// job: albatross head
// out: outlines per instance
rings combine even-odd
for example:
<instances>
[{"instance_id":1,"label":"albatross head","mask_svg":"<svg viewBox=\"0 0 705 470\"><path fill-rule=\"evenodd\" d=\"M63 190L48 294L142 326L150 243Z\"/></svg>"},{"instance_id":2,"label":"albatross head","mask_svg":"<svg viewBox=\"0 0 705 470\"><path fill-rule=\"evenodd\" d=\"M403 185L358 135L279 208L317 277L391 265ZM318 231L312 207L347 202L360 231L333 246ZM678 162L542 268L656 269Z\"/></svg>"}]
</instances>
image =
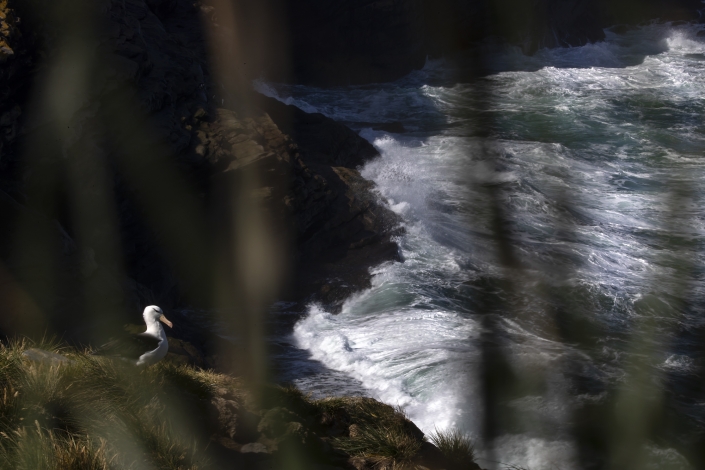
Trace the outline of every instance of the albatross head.
<instances>
[{"instance_id":1,"label":"albatross head","mask_svg":"<svg viewBox=\"0 0 705 470\"><path fill-rule=\"evenodd\" d=\"M158 320L165 324L171 328L173 327L173 324L165 317L161 308L157 306L152 305L146 307L143 313L144 320L147 325L156 324Z\"/></svg>"}]
</instances>

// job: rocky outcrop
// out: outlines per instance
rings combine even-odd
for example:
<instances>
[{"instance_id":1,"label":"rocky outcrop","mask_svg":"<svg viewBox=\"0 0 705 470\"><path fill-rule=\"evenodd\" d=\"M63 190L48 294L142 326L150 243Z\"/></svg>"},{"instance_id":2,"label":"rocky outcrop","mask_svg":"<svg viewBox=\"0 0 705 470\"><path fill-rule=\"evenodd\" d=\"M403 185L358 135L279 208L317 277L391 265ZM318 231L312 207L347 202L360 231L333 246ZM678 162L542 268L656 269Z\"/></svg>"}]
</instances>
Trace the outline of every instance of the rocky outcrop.
<instances>
[{"instance_id":1,"label":"rocky outcrop","mask_svg":"<svg viewBox=\"0 0 705 470\"><path fill-rule=\"evenodd\" d=\"M499 27L501 35L507 38L509 42L519 45L524 53L532 54L541 48L580 46L605 39L600 10L596 2L589 0L559 1L553 0L542 0L531 2L507 2L499 7L504 12L501 16L505 22Z\"/></svg>"},{"instance_id":2,"label":"rocky outcrop","mask_svg":"<svg viewBox=\"0 0 705 470\"><path fill-rule=\"evenodd\" d=\"M401 1L367 0L329 3L316 0L285 1L290 38L291 64L291 75L288 79L297 82L344 85L362 83L391 81L403 75L403 71L421 68L425 61L426 54L422 32L424 27L421 7L422 1L416 0Z\"/></svg>"},{"instance_id":3,"label":"rocky outcrop","mask_svg":"<svg viewBox=\"0 0 705 470\"><path fill-rule=\"evenodd\" d=\"M266 67L261 71L276 80L327 86L357 84L394 80L422 67L426 58L453 54L469 49L476 42L491 36L519 47L527 54L532 54L540 48L579 46L604 39L603 28L619 23L633 24L654 19L669 20L699 20L700 0L616 0L410 0L400 1L378 0L353 0L344 2L300 1L289 0L277 5L286 11L287 45L292 58L290 68Z\"/></svg>"},{"instance_id":4,"label":"rocky outcrop","mask_svg":"<svg viewBox=\"0 0 705 470\"><path fill-rule=\"evenodd\" d=\"M379 155L373 146L346 127L320 114L308 114L293 106L283 104L271 98L261 96L259 102L280 128L297 143L296 154L306 168L295 173L293 208L299 243L296 291L315 292L317 298L336 311L351 293L369 285L369 267L383 260L400 260L399 250L392 237L400 234L400 221L397 216L379 203L380 197L376 194L372 183L362 178L357 168ZM321 189L325 195L321 199Z\"/></svg>"},{"instance_id":5,"label":"rocky outcrop","mask_svg":"<svg viewBox=\"0 0 705 470\"><path fill-rule=\"evenodd\" d=\"M367 141L361 138L353 131L347 127L330 119L319 113L307 113L294 106L282 103L275 99L260 95L258 103L263 110L268 114L281 130L295 141L308 166L336 166L354 169L379 156L377 150Z\"/></svg>"},{"instance_id":6,"label":"rocky outcrop","mask_svg":"<svg viewBox=\"0 0 705 470\"><path fill-rule=\"evenodd\" d=\"M190 304L209 309L215 306L214 287L219 279L244 290L243 274L228 272L222 261L234 255L233 242L238 237L242 203L255 209L276 242L281 269L291 275L282 295L298 301L315 296L335 307L346 294L369 284L369 266L398 257L393 237L398 220L380 203L372 185L361 177L355 168L378 155L372 146L349 129L327 118L265 102L248 90L236 97L227 93L212 73L203 25L218 21L214 8L184 0L107 0L74 17L66 11L53 18L49 5L30 21L18 22L5 3L6 44L12 46L27 35L17 25L33 25L32 35L43 39L13 50L0 81L29 88L22 94L6 94L0 103L5 129L0 165L1 215L5 223L0 230L0 267L16 288L1 298L3 332L37 333L46 329L83 338L85 320L102 316L105 330L123 322L143 304L155 303L169 309ZM204 360L184 345L181 356L198 365ZM22 322L29 305L37 312L37 321ZM200 347L203 338L188 338L188 343Z\"/></svg>"}]
</instances>

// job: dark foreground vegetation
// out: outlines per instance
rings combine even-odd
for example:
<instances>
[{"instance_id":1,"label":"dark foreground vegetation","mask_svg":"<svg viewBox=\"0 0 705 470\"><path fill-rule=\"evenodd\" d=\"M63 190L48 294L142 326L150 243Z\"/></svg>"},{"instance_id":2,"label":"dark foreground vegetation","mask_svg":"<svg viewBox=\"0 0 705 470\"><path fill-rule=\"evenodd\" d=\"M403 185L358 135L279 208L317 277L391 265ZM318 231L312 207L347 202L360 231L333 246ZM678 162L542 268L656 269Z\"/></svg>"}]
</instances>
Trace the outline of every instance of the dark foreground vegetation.
<instances>
[{"instance_id":1,"label":"dark foreground vegetation","mask_svg":"<svg viewBox=\"0 0 705 470\"><path fill-rule=\"evenodd\" d=\"M476 469L469 441L455 433L432 435L431 442L400 410L368 398L333 398L313 401L294 388L264 385L257 399L243 382L233 377L168 360L142 370L117 359L101 357L55 344L34 345L26 341L0 345L0 468L16 470L190 469L359 469Z\"/></svg>"}]
</instances>

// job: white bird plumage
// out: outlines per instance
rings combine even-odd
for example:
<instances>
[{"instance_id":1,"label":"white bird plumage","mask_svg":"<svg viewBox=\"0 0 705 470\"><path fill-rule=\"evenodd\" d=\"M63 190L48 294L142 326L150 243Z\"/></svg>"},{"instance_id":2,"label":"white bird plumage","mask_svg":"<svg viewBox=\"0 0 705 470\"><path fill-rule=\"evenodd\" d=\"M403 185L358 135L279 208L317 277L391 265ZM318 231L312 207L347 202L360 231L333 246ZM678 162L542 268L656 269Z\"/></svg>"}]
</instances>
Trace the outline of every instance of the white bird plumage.
<instances>
[{"instance_id":1,"label":"white bird plumage","mask_svg":"<svg viewBox=\"0 0 705 470\"><path fill-rule=\"evenodd\" d=\"M138 366L148 366L156 363L165 357L168 352L168 340L161 323L165 324L171 328L173 324L165 317L161 308L152 304L143 310L143 318L146 325L146 331L138 334L127 335L114 339L100 347L95 353L101 355L116 356L133 363Z\"/></svg>"},{"instance_id":2,"label":"white bird plumage","mask_svg":"<svg viewBox=\"0 0 705 470\"><path fill-rule=\"evenodd\" d=\"M157 348L146 352L140 356L136 363L137 366L154 364L164 358L168 352L168 341L164 330L160 322L162 322L171 328L173 325L164 315L160 307L152 305L145 308L143 312L143 316L147 329L142 335L148 335L157 338L159 341Z\"/></svg>"}]
</instances>

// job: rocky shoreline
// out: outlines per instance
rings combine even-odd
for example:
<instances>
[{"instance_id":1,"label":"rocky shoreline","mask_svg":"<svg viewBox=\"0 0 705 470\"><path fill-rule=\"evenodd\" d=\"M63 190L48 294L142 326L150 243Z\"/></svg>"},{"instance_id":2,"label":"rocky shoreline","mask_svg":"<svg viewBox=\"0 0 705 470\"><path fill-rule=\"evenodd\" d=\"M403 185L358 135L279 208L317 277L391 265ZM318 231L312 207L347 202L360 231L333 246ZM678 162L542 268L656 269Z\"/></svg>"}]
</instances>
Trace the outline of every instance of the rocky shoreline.
<instances>
[{"instance_id":1,"label":"rocky shoreline","mask_svg":"<svg viewBox=\"0 0 705 470\"><path fill-rule=\"evenodd\" d=\"M344 75L351 84L395 78L423 65L424 57L461 51L482 37L496 35L531 52L538 47L576 45L601 39L603 27L614 22L634 22L660 15L664 19L695 19L700 3L682 0L675 4L651 0L639 11L630 10L627 3L609 6L596 0L570 1L555 9L544 0L520 8L511 3L444 1L431 8L427 2L352 1L336 7L310 0L294 8L286 2L236 2L237 12L228 11L225 3L178 0L109 0L66 8L45 0L0 3L0 86L0 214L6 222L0 230L0 256L3 280L0 301L9 313L0 322L2 332L35 334L46 329L81 338L81 326L97 306L118 324L149 302L170 309L193 305L203 308L234 308L248 292L227 293L228 301L214 300L215 275L231 269L220 264L232 255L233 240L259 229L272 240L256 263L223 275L236 286L260 265L272 265L262 279L259 299L317 300L335 312L347 296L370 285L369 266L400 259L394 238L402 232L397 218L377 197L373 185L362 178L356 169L379 154L369 143L348 128L319 114L309 114L253 92L250 83L258 74L316 84L340 84ZM289 39L227 50L227 40L251 44L276 27L288 32ZM289 51L292 69L277 69L282 54L269 50L277 45ZM247 204L255 220L239 220L232 207ZM502 21L486 21L486 12L502 7ZM263 30L256 34L251 22L258 20Z\"/></svg>"},{"instance_id":2,"label":"rocky shoreline","mask_svg":"<svg viewBox=\"0 0 705 470\"><path fill-rule=\"evenodd\" d=\"M109 0L74 3L0 0L0 219L0 334L4 338L55 334L74 344L93 344L112 330L132 321L144 305L155 304L178 314L170 341L170 361L195 372L207 367L248 376L258 388L262 378L221 358L232 346L187 313L189 308L221 312L244 339L237 357L256 356L264 327L255 318L275 299L302 303L316 301L335 313L349 295L369 286L371 266L401 260L395 238L404 233L399 219L381 200L372 183L361 176L358 168L379 155L375 148L349 128L320 114L310 114L253 92L249 83L258 77L327 86L393 80L423 66L426 58L463 52L490 35L531 53L542 47L574 46L603 39L603 28L615 23L631 24L657 17L666 20L697 20L700 1L646 2L639 11L627 2L613 8L606 2L589 0L513 2L359 0L337 4L314 1L235 2L238 29L227 21L227 3L184 0ZM269 406L244 408L230 391L216 390L195 407L208 407L219 427L212 440L246 464L270 465L280 444L292 441L295 448L324 454L318 468L382 468L377 461L332 450L330 439L354 439L361 425L352 418L356 408L391 416L428 455L417 455L416 464L432 468L450 468L410 422L386 405L361 399L336 402L337 409L278 388ZM231 49L212 46L229 41L246 46ZM287 31L289 40L281 41L273 31ZM500 21L485 21L498 10ZM249 417L257 423L240 427Z\"/></svg>"}]
</instances>

